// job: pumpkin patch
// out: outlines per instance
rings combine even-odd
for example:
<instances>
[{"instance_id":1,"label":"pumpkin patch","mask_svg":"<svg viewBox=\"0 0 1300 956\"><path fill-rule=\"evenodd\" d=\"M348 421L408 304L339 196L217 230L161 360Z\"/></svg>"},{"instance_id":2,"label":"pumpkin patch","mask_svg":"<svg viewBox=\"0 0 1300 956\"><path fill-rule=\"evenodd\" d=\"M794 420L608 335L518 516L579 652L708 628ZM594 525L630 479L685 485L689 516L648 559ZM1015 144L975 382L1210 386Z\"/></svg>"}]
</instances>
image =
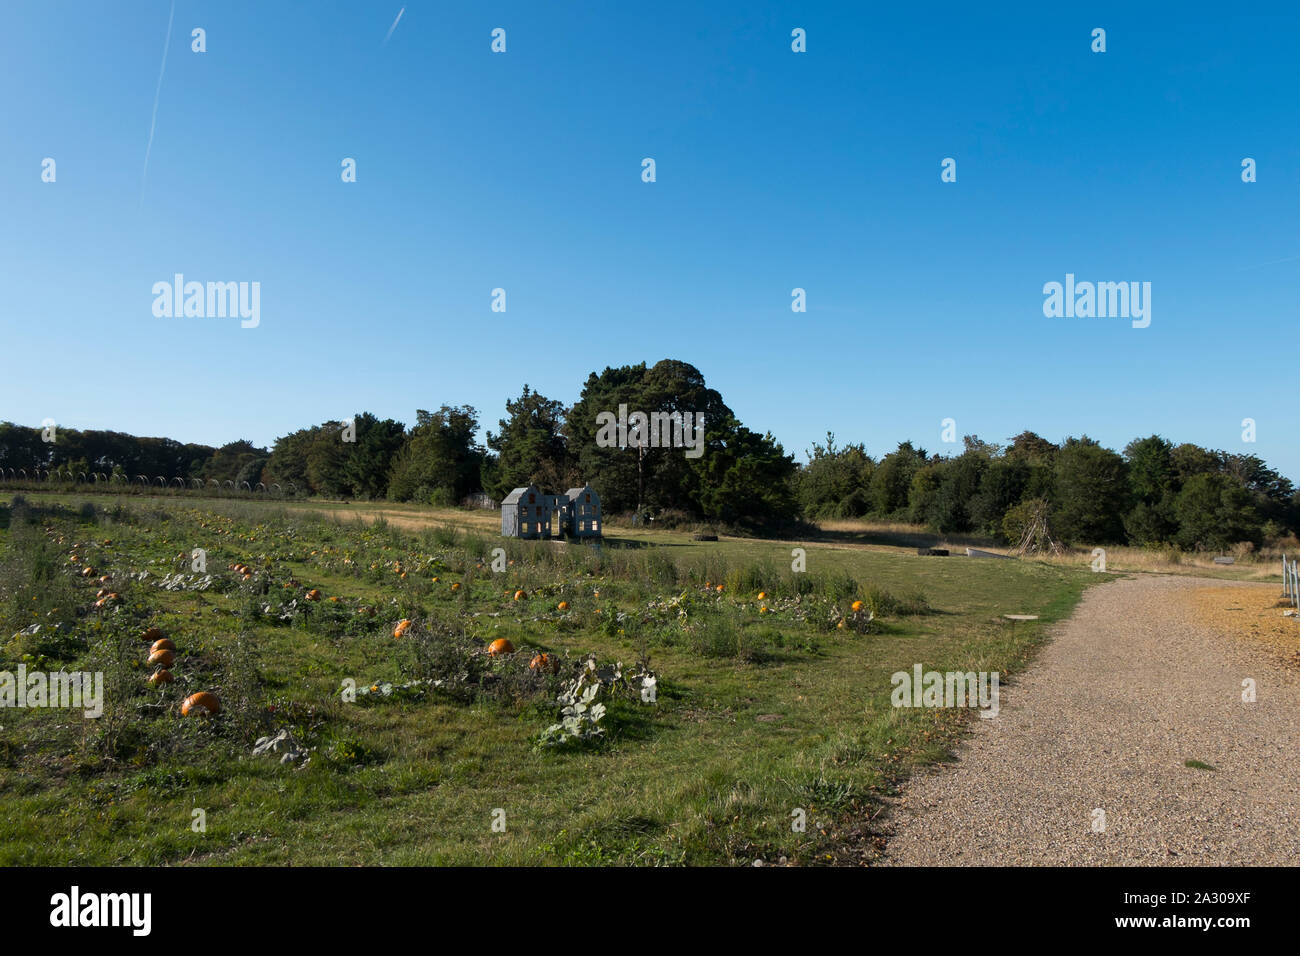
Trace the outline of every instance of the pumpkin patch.
<instances>
[{"instance_id":1,"label":"pumpkin patch","mask_svg":"<svg viewBox=\"0 0 1300 956\"><path fill-rule=\"evenodd\" d=\"M458 855L462 836L446 842L418 812L401 825L397 804L428 806L443 822L507 800L522 778L547 801L547 827L521 858L550 863L573 848L544 849L596 799L639 821L628 842L601 849L610 862L677 861L677 818L693 829L699 859L730 862L736 839L776 846L784 838L785 789L774 811L757 777L744 781L756 812L777 821L769 835L746 814L701 828L693 801L678 801L662 813L651 804L689 784L697 769L722 780L747 771L687 742L697 735L731 754L755 715L782 714L772 730L799 727L833 708L804 709L793 695L821 693L813 675L874 643L855 640L869 622L850 607L856 593L843 589L832 598L768 566L747 574L686 544L682 564L671 550L511 545L515 564L479 562L485 546L473 537L283 516L283 509L230 507L240 518L201 512L206 529L178 493L173 503L152 494L145 509L169 509L170 520L124 520L113 554L87 542L66 562L77 528L55 552L56 575L72 589L76 645L54 643L62 635L33 615L41 638L66 655L68 669L124 653L125 672L107 698L114 738L73 728L27 742L7 724L0 736L31 748L15 757L23 772L48 760L41 739L77 756L80 775L108 774L107 796L144 820L175 818L180 836L151 842L146 829L118 839L106 817L116 812L95 789L93 808L79 822L120 860L183 863L192 853L243 864L267 851L246 835L267 833L287 859L321 859L312 820L361 827L359 812L397 833L420 831L424 853ZM665 752L681 763L647 805L641 802L643 763ZM203 805L219 808L221 824L205 835L184 830L185 814ZM808 745L804 735L751 734L759 746ZM506 843L472 836L464 843L494 862ZM207 548L212 575L190 567L190 547ZM798 787L812 762L780 765ZM68 822L52 816L41 824L63 839ZM12 649L40 653L37 640ZM56 713L49 728L70 724Z\"/></svg>"}]
</instances>

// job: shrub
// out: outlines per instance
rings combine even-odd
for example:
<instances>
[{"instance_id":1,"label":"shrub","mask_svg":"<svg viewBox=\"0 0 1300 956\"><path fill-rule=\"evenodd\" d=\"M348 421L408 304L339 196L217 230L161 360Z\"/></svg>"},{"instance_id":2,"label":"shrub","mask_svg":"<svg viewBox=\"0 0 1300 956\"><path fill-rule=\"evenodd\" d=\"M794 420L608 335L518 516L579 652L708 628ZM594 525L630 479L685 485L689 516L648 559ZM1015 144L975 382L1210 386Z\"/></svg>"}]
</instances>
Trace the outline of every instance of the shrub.
<instances>
[{"instance_id":1,"label":"shrub","mask_svg":"<svg viewBox=\"0 0 1300 956\"><path fill-rule=\"evenodd\" d=\"M816 578L817 588L821 595L833 602L837 602L852 599L858 596L860 589L858 582L847 572L840 570L834 570L820 575Z\"/></svg>"}]
</instances>

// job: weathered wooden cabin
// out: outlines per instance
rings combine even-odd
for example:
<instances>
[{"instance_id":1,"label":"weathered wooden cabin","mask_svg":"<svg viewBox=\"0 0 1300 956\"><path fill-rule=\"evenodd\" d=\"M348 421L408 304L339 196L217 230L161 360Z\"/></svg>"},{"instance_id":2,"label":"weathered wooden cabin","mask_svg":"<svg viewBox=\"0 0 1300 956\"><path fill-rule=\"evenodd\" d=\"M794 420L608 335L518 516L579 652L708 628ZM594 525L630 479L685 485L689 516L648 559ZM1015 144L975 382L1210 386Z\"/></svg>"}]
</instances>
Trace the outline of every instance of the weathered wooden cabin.
<instances>
[{"instance_id":1,"label":"weathered wooden cabin","mask_svg":"<svg viewBox=\"0 0 1300 956\"><path fill-rule=\"evenodd\" d=\"M550 496L544 496L534 485L514 489L501 503L501 532L503 536L531 539L550 536L550 525L551 519Z\"/></svg>"},{"instance_id":2,"label":"weathered wooden cabin","mask_svg":"<svg viewBox=\"0 0 1300 956\"><path fill-rule=\"evenodd\" d=\"M599 495L588 484L582 487L568 489L565 496L568 502L567 513L567 533L576 538L601 537L601 511Z\"/></svg>"},{"instance_id":3,"label":"weathered wooden cabin","mask_svg":"<svg viewBox=\"0 0 1300 956\"><path fill-rule=\"evenodd\" d=\"M601 537L600 497L589 485L570 489L563 495L542 494L536 486L530 485L512 491L501 503L501 532L503 536L531 539L548 539L556 535L580 538Z\"/></svg>"}]
</instances>

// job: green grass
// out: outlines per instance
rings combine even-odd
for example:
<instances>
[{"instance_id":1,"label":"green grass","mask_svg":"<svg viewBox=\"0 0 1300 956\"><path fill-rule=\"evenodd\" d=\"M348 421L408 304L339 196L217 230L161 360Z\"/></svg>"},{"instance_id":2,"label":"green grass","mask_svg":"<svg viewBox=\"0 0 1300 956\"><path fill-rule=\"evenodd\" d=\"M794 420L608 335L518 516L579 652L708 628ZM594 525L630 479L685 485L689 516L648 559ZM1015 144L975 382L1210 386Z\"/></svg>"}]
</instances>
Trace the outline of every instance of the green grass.
<instances>
[{"instance_id":1,"label":"green grass","mask_svg":"<svg viewBox=\"0 0 1300 956\"><path fill-rule=\"evenodd\" d=\"M765 540L694 542L683 532L610 538L602 550L502 540L479 522L421 529L321 515L315 506L179 498L144 501L33 495L25 517L0 505L1 668L98 669L106 673L108 711L96 722L58 710L0 710L0 864L741 864L783 856L804 864L868 862L880 851L872 817L913 767L947 757L970 716L967 712L898 710L889 706L890 673L913 668L1013 673L1025 665L1049 624L1067 616L1085 587L1107 576L1039 563L935 558L805 542L807 573L791 572L791 543ZM540 731L555 721L557 680L529 675L526 661L540 650L566 661L647 661L660 678L657 704L612 700L604 740L560 750L539 747ZM462 630L475 648L504 636L519 650L508 662L469 657L496 689L349 704L339 700L340 683L404 682L429 671L420 649L453 653L440 628ZM180 647L172 687L150 691L139 633L148 625L160 626ZM305 769L250 755L254 739L284 726L314 750ZM162 590L151 581L187 566L190 548L204 547L215 583L209 590ZM124 602L105 613L90 610L98 584L75 575L68 551L113 576ZM340 598L286 624L258 612L310 589ZM175 706L188 692L218 692L225 712L213 720L180 718ZM7 639L30 622L65 621L58 640ZM500 575L476 566L498 546L513 563ZM855 599L878 611L869 631L848 609ZM402 617L418 622L411 639L393 640L392 627ZM245 583L226 566L240 560L256 567L256 579ZM1002 613L1038 613L1040 620L1010 629ZM806 832L790 829L794 810L807 813ZM206 811L206 833L191 828L195 808ZM495 810L504 810L505 832L493 828Z\"/></svg>"},{"instance_id":2,"label":"green grass","mask_svg":"<svg viewBox=\"0 0 1300 956\"><path fill-rule=\"evenodd\" d=\"M1207 763L1194 759L1188 759L1184 764L1187 768L1211 771L1217 771L1217 768Z\"/></svg>"}]
</instances>

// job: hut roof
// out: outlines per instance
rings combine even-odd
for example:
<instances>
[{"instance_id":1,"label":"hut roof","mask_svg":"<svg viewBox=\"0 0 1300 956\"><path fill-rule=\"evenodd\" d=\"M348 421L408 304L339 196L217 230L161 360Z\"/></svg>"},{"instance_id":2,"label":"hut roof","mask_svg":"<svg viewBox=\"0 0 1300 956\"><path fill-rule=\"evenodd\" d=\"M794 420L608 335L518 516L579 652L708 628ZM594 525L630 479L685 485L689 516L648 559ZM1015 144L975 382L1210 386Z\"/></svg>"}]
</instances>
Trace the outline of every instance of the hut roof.
<instances>
[{"instance_id":1,"label":"hut roof","mask_svg":"<svg viewBox=\"0 0 1300 956\"><path fill-rule=\"evenodd\" d=\"M530 491L536 492L535 486L529 486L517 488L510 492L502 502L502 506L506 505L518 503L523 496Z\"/></svg>"}]
</instances>

